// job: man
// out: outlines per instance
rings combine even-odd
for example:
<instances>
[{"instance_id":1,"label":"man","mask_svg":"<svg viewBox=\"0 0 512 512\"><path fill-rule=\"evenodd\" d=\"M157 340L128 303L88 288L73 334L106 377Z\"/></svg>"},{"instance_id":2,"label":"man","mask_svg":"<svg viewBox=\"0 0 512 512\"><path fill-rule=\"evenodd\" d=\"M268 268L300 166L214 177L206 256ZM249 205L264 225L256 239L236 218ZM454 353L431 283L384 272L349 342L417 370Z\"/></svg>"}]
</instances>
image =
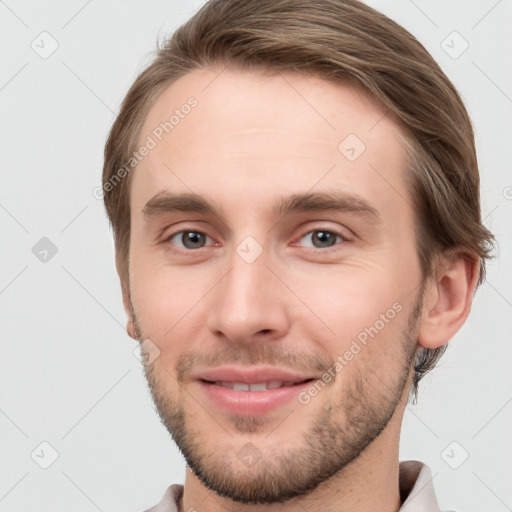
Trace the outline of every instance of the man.
<instances>
[{"instance_id":1,"label":"man","mask_svg":"<svg viewBox=\"0 0 512 512\"><path fill-rule=\"evenodd\" d=\"M127 329L146 355L146 376L161 419L187 460L185 485L171 485L154 511L355 511L439 510L428 467L417 461L398 462L400 426L409 395L417 395L418 382L435 364L468 316L476 287L482 282L493 239L480 220L478 171L471 122L456 90L420 43L393 21L356 0L212 0L165 42L153 63L139 76L125 98L106 145L103 184L105 204L115 234L116 258L128 320Z\"/></svg>"}]
</instances>

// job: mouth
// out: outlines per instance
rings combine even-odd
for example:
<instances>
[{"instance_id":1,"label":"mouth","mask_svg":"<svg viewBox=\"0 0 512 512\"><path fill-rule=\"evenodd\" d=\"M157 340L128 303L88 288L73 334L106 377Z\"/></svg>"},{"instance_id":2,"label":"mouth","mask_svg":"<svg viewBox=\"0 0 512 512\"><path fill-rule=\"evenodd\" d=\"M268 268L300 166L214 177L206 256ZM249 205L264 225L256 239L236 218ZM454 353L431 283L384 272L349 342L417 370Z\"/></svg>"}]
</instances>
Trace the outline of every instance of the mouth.
<instances>
[{"instance_id":1,"label":"mouth","mask_svg":"<svg viewBox=\"0 0 512 512\"><path fill-rule=\"evenodd\" d=\"M246 392L251 391L256 392L260 392L283 388L288 388L311 382L315 380L313 377L299 381L286 381L274 380L252 383L228 381L212 381L204 379L198 379L207 384L218 386L238 392Z\"/></svg>"},{"instance_id":2,"label":"mouth","mask_svg":"<svg viewBox=\"0 0 512 512\"><path fill-rule=\"evenodd\" d=\"M300 393L306 390L316 378L309 375L301 375L285 369L272 368L223 367L208 370L194 376L195 385L213 410L233 415L246 416L264 415L284 407L297 406Z\"/></svg>"}]
</instances>

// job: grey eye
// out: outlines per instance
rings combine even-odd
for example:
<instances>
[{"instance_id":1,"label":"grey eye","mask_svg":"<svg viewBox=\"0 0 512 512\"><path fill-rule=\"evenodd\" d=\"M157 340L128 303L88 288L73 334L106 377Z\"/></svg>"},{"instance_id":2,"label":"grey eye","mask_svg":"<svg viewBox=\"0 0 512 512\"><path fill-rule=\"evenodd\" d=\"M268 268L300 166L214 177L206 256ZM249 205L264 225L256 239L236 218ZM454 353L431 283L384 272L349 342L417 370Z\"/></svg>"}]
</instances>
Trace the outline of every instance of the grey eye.
<instances>
[{"instance_id":1,"label":"grey eye","mask_svg":"<svg viewBox=\"0 0 512 512\"><path fill-rule=\"evenodd\" d=\"M310 237L311 243L310 247L317 248L326 248L334 246L337 242L337 239L342 240L344 239L338 234L331 231L325 230L315 230L308 233L300 239L302 240Z\"/></svg>"},{"instance_id":2,"label":"grey eye","mask_svg":"<svg viewBox=\"0 0 512 512\"><path fill-rule=\"evenodd\" d=\"M196 231L182 231L177 233L170 237L169 241L175 245L181 248L188 249L199 249L205 246L206 241L209 237L203 233ZM181 243L174 242L175 239Z\"/></svg>"}]
</instances>

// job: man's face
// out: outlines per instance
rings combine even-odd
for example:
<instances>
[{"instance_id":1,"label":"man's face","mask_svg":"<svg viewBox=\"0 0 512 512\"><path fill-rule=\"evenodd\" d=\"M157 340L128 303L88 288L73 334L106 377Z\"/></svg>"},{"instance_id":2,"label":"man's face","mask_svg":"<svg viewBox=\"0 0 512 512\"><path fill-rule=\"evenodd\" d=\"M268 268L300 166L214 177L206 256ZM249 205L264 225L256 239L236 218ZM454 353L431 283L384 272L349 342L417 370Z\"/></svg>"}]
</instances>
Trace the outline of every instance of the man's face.
<instances>
[{"instance_id":1,"label":"man's face","mask_svg":"<svg viewBox=\"0 0 512 512\"><path fill-rule=\"evenodd\" d=\"M397 433L410 381L422 276L416 251L413 212L404 177L406 170L405 152L397 139L401 131L374 102L352 88L290 73L271 76L253 72L196 70L181 78L165 91L151 109L140 134L140 146L152 139L156 144L135 169L131 186L130 300L138 337L157 346L161 354L145 369L153 396L163 421L197 477L216 493L237 501L269 503L299 495L317 486L380 441L393 424ZM194 196L212 205L212 212L186 201L161 201L166 194ZM338 202L337 209L322 196L316 203L313 194L327 194ZM157 129L173 115L172 128Z\"/></svg>"}]
</instances>

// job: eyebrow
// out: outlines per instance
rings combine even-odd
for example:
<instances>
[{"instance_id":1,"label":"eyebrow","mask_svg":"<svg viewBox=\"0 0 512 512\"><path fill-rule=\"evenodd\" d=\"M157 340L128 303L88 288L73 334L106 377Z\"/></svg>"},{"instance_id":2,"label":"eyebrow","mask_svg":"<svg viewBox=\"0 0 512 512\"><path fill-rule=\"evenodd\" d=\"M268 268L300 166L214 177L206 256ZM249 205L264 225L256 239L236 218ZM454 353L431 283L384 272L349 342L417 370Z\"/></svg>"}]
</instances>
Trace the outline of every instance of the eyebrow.
<instances>
[{"instance_id":1,"label":"eyebrow","mask_svg":"<svg viewBox=\"0 0 512 512\"><path fill-rule=\"evenodd\" d=\"M372 222L377 223L381 218L380 213L370 202L357 195L338 191L295 194L281 198L273 205L272 212L274 216L279 217L295 212L331 211L355 213L366 217ZM177 194L163 191L157 194L146 203L142 211L144 218L156 216L173 211L192 212L222 216L223 210L218 204L193 193Z\"/></svg>"}]
</instances>

